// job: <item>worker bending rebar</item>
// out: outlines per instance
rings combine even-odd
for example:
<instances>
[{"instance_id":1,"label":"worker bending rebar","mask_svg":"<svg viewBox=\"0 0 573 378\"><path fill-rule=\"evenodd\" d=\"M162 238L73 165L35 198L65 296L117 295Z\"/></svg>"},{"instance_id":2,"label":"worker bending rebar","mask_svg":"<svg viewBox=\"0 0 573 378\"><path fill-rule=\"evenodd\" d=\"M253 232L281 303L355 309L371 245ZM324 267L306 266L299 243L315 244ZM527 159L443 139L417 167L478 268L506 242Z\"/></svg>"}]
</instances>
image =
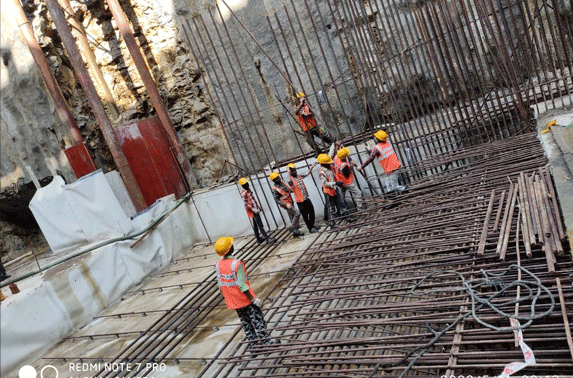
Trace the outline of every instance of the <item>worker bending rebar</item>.
<instances>
[{"instance_id":1,"label":"worker bending rebar","mask_svg":"<svg viewBox=\"0 0 573 378\"><path fill-rule=\"evenodd\" d=\"M357 165L350 157L349 159L350 151L347 147L339 148L333 161L336 171L335 177L337 181L342 182L342 186L340 186L342 201L345 201L345 195L347 190L356 201L357 210L361 210L363 207L362 194L361 190L357 186L354 177L353 168Z\"/></svg>"},{"instance_id":2,"label":"worker bending rebar","mask_svg":"<svg viewBox=\"0 0 573 378\"><path fill-rule=\"evenodd\" d=\"M287 168L289 177L287 182L294 195L295 201L303 219L310 233L318 233L319 227L315 226L315 212L314 207L309 197L309 192L305 184L303 179L309 175L316 164L313 164L306 173L298 174L296 167L294 163L287 164Z\"/></svg>"},{"instance_id":3,"label":"worker bending rebar","mask_svg":"<svg viewBox=\"0 0 573 378\"><path fill-rule=\"evenodd\" d=\"M292 233L295 238L303 235L303 233L299 231L301 214L299 210L294 207L294 203L291 194L291 190L287 184L285 183L277 172L272 172L269 177L274 184L272 187L272 194L275 201L280 207L286 210L291 222L290 226L288 228Z\"/></svg>"},{"instance_id":4,"label":"worker bending rebar","mask_svg":"<svg viewBox=\"0 0 573 378\"><path fill-rule=\"evenodd\" d=\"M390 142L387 141L387 133L382 130L378 130L374 135L376 144L368 158L357 170L360 171L368 165L377 157L384 172L384 181L385 191L388 193L398 191L396 192L401 192L407 189L406 187L399 184L398 181L398 174L397 170L402 166Z\"/></svg>"},{"instance_id":5,"label":"worker bending rebar","mask_svg":"<svg viewBox=\"0 0 573 378\"><path fill-rule=\"evenodd\" d=\"M265 241L270 244L274 243L276 239L269 237L264 228L260 213L262 210L249 186L249 182L247 178L244 177L239 180L239 185L243 188L240 194L247 214L252 223L253 230L257 241L260 244Z\"/></svg>"},{"instance_id":6,"label":"worker bending rebar","mask_svg":"<svg viewBox=\"0 0 573 378\"><path fill-rule=\"evenodd\" d=\"M317 125L314 112L307 102L305 95L302 92L296 95L299 100L299 102L295 112L301 127L305 134L306 141L314 150L317 155L321 153L321 152L314 140L314 136L319 137L325 146L329 146L333 141L327 131L321 126Z\"/></svg>"},{"instance_id":7,"label":"worker bending rebar","mask_svg":"<svg viewBox=\"0 0 573 378\"><path fill-rule=\"evenodd\" d=\"M317 159L318 162L321 166L319 174L322 183L322 187L326 202L329 204L327 211L328 214L327 219L327 224L332 229L336 228L334 217L337 205L342 216L347 216L349 212L345 203L342 199L339 188L344 184L342 182L336 181L335 174L335 170L333 166L333 160L326 154L320 154ZM356 219L350 216L347 221L354 222Z\"/></svg>"}]
</instances>

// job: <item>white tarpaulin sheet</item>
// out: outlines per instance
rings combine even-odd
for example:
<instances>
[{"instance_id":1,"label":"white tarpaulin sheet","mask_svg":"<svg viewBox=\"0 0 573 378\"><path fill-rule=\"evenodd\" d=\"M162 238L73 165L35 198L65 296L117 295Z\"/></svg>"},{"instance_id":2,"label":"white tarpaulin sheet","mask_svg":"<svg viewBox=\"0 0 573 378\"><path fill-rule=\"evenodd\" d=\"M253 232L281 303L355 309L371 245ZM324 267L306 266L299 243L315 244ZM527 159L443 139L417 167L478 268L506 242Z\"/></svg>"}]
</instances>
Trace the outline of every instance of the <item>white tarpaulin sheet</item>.
<instances>
[{"instance_id":1,"label":"white tarpaulin sheet","mask_svg":"<svg viewBox=\"0 0 573 378\"><path fill-rule=\"evenodd\" d=\"M38 190L31 201L29 206L53 252L60 252L83 246L107 239L125 235L133 231L131 223L102 171L98 171L71 184L66 185L61 177L57 176L49 185Z\"/></svg>"},{"instance_id":2,"label":"white tarpaulin sheet","mask_svg":"<svg viewBox=\"0 0 573 378\"><path fill-rule=\"evenodd\" d=\"M184 223L189 217L188 203L184 203L132 249L137 238L131 238L108 244L74 258L45 271L43 276L37 276L20 282L21 293L10 296L2 302L0 325L1 376L16 376L19 368L27 363L33 362L64 337L91 321L94 317L132 287L138 284L153 271L164 267L197 242L189 235L193 235L191 222ZM131 221L137 232L143 230L162 214L173 208L176 203L172 195L160 200L150 209ZM51 223L48 232L64 236L71 241L73 235L66 235L70 230L69 225L82 225L81 221L73 223L68 219L61 222L61 230ZM45 201L45 196L39 204L53 206L57 203L70 204L53 195L50 202ZM91 205L78 207L72 217L80 216L79 209L96 214L96 207ZM84 197L87 202L90 194L96 195L90 187L84 187ZM28 280L36 281L29 285ZM101 234L91 233L96 237Z\"/></svg>"}]
</instances>

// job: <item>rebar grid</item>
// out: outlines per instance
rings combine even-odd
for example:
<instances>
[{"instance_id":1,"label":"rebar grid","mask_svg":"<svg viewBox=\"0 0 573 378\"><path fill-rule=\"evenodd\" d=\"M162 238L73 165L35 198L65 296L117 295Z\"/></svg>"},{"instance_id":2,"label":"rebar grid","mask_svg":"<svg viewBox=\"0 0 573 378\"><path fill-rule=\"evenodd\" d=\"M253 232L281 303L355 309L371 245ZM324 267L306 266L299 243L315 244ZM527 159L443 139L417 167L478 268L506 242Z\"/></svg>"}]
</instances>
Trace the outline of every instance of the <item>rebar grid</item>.
<instances>
[{"instance_id":1,"label":"rebar grid","mask_svg":"<svg viewBox=\"0 0 573 378\"><path fill-rule=\"evenodd\" d=\"M551 294L540 295L539 300L531 300L523 289L520 295L514 287L490 302L508 314L516 309L516 316L536 316L549 312L547 316L537 318L524 331L525 342L533 349L538 364L526 368L522 374L571 374L573 360L560 303L570 303L573 293L567 273L571 265L570 258L556 257L555 273L549 274L547 260L540 246L532 246L532 258L518 255L517 218L509 226L509 239L505 261L501 261L496 253L497 235L486 239L483 256L477 254L483 224L486 217L491 190L508 190L512 178L515 182L522 172L535 172L547 162L534 135L530 134L438 156L423 167L431 171L431 163L439 165L453 161L458 163L456 168L413 181L412 191L389 200L373 197L374 203L361 213L357 223L344 226L329 239L311 247L294 267L297 275L285 277L272 305L265 308L273 331L271 337L282 343L247 351L242 345L223 361L215 377L378 377L387 376L498 375L507 363L523 360L523 353L515 345L513 331L498 332L480 325L471 314L471 300L462 289L458 277L438 275L423 288L441 291L418 296L410 289L430 273L445 270L455 271L468 280L480 278L482 269L491 275L507 273L498 280L505 285L525 279L519 269L508 270L509 265L518 263L532 273ZM479 308L479 320L499 328L510 327L508 318L489 308ZM496 288L480 290L480 296L492 295ZM437 333L451 326L437 341L430 343ZM569 284L556 286L556 275ZM522 302L506 304L517 298Z\"/></svg>"}]
</instances>

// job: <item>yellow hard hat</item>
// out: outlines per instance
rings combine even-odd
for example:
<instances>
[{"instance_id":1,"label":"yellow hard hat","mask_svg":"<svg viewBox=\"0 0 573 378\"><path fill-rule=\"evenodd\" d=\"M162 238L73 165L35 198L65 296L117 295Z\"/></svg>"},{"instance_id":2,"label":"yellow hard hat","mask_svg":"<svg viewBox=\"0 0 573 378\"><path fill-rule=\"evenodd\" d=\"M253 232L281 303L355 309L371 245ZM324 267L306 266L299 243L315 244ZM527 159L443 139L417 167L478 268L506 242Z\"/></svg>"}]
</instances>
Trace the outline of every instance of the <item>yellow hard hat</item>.
<instances>
[{"instance_id":1,"label":"yellow hard hat","mask_svg":"<svg viewBox=\"0 0 573 378\"><path fill-rule=\"evenodd\" d=\"M239 184L239 185L243 186L245 184L249 182L249 180L247 178L243 177L244 178L240 178L238 182Z\"/></svg>"},{"instance_id":2,"label":"yellow hard hat","mask_svg":"<svg viewBox=\"0 0 573 378\"><path fill-rule=\"evenodd\" d=\"M374 135L376 138L382 141L386 141L387 137L387 133L386 132L382 130L378 130Z\"/></svg>"},{"instance_id":3,"label":"yellow hard hat","mask_svg":"<svg viewBox=\"0 0 573 378\"><path fill-rule=\"evenodd\" d=\"M290 163L287 165L287 169L293 168L292 169L296 170L296 167L294 163Z\"/></svg>"},{"instance_id":4,"label":"yellow hard hat","mask_svg":"<svg viewBox=\"0 0 573 378\"><path fill-rule=\"evenodd\" d=\"M347 147L339 149L337 153L337 157L342 160L347 158L349 156L350 152L350 151Z\"/></svg>"},{"instance_id":5,"label":"yellow hard hat","mask_svg":"<svg viewBox=\"0 0 573 378\"><path fill-rule=\"evenodd\" d=\"M320 154L319 156L318 154L317 160L319 164L330 164L333 162L331 158L326 154Z\"/></svg>"},{"instance_id":6,"label":"yellow hard hat","mask_svg":"<svg viewBox=\"0 0 573 378\"><path fill-rule=\"evenodd\" d=\"M279 178L279 173L275 172L272 172L269 177L271 181L274 181L274 178L275 180L278 176Z\"/></svg>"},{"instance_id":7,"label":"yellow hard hat","mask_svg":"<svg viewBox=\"0 0 573 378\"><path fill-rule=\"evenodd\" d=\"M217 254L221 256L225 256L231 249L233 242L233 237L220 237L215 244L215 250Z\"/></svg>"}]
</instances>

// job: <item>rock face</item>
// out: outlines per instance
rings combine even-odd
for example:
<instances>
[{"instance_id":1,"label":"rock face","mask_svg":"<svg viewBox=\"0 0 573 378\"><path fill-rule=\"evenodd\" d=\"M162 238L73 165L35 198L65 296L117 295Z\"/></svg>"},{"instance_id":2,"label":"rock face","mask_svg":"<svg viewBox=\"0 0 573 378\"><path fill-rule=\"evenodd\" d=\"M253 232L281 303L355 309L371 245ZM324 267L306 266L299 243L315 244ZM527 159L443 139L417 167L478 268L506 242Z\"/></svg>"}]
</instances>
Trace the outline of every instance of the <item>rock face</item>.
<instances>
[{"instance_id":1,"label":"rock face","mask_svg":"<svg viewBox=\"0 0 573 378\"><path fill-rule=\"evenodd\" d=\"M62 150L70 144L67 127L63 124L45 87L40 73L11 16L2 10L2 55L1 150L0 232L5 242L0 246L4 252L18 250L24 245L23 234L37 233L37 227L26 205L34 192L27 165L42 183L48 183L54 170L69 182L76 179ZM207 101L200 81L201 71L191 57L178 33L175 18L162 1L133 1L122 4L152 74L201 185L209 185L229 170L223 170L224 162L233 158L226 147L219 123ZM85 28L97 60L123 118L116 126L132 123L155 115L152 103L104 1L70 2L76 17ZM24 2L24 9L78 125L97 167L106 171L115 169L115 165L58 36L43 2Z\"/></svg>"}]
</instances>

